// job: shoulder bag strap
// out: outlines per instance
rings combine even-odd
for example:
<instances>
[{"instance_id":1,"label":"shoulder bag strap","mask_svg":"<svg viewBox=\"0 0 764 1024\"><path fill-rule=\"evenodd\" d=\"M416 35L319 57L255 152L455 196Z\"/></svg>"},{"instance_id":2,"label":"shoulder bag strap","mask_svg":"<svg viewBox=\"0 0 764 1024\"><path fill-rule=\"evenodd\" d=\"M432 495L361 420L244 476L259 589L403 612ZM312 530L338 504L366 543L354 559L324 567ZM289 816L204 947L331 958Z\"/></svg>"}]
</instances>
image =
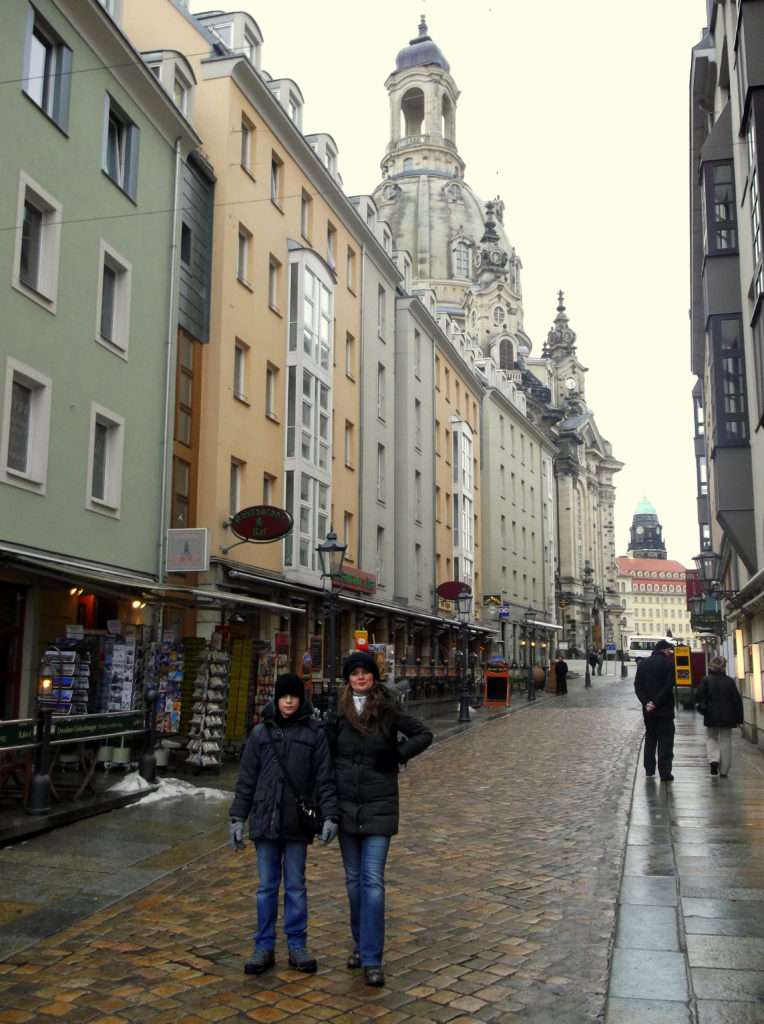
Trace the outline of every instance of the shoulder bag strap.
<instances>
[{"instance_id":1,"label":"shoulder bag strap","mask_svg":"<svg viewBox=\"0 0 764 1024\"><path fill-rule=\"evenodd\" d=\"M273 739L272 730L266 726L267 736L280 767L283 776L294 796L298 800L304 799L295 786L287 770L285 763L279 750Z\"/></svg>"}]
</instances>

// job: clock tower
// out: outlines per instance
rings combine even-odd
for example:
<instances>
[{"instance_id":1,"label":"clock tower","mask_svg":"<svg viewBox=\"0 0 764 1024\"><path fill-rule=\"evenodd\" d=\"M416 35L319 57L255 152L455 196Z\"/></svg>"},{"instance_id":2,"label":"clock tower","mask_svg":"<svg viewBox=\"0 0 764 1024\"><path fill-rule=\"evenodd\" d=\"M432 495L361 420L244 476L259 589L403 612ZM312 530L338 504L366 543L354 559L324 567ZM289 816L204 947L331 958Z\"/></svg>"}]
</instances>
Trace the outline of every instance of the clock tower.
<instances>
[{"instance_id":1,"label":"clock tower","mask_svg":"<svg viewBox=\"0 0 764 1024\"><path fill-rule=\"evenodd\" d=\"M659 522L655 508L647 498L643 498L638 505L632 520L628 553L631 558L667 559L666 548L662 533L662 527Z\"/></svg>"}]
</instances>

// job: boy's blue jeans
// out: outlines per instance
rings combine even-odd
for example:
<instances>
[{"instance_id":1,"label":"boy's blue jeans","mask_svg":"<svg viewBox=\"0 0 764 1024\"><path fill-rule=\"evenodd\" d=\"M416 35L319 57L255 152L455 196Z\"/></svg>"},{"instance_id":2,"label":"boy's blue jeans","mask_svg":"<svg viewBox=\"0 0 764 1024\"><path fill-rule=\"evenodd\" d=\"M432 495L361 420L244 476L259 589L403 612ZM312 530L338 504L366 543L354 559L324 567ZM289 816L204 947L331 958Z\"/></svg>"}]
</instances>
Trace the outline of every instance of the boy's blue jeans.
<instances>
[{"instance_id":1,"label":"boy's blue jeans","mask_svg":"<svg viewBox=\"0 0 764 1024\"><path fill-rule=\"evenodd\" d=\"M284 929L289 947L295 949L304 948L307 942L307 923L308 911L305 872L307 843L300 841L278 841L261 838L256 840L259 883L256 894L257 914L257 929L254 936L255 949L271 950L275 947L278 909L278 896L283 864L284 888Z\"/></svg>"},{"instance_id":2,"label":"boy's blue jeans","mask_svg":"<svg viewBox=\"0 0 764 1024\"><path fill-rule=\"evenodd\" d=\"M351 929L354 941L364 967L381 966L384 946L384 930L385 896L384 872L391 837L378 835L362 836L340 832L339 838L346 876L346 884L350 908Z\"/></svg>"}]
</instances>

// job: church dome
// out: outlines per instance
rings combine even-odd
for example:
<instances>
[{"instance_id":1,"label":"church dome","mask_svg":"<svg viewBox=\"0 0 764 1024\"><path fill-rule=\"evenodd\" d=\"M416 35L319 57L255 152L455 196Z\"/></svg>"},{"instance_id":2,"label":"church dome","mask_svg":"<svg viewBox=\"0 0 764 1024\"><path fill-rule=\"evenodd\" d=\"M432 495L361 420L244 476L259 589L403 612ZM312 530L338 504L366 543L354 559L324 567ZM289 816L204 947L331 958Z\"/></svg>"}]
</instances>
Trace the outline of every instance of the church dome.
<instances>
[{"instance_id":1,"label":"church dome","mask_svg":"<svg viewBox=\"0 0 764 1024\"><path fill-rule=\"evenodd\" d=\"M396 71L400 71L417 66L436 65L448 72L450 67L439 47L434 43L429 35L424 16L423 15L419 26L418 36L410 41L409 45L400 50L396 58Z\"/></svg>"},{"instance_id":2,"label":"church dome","mask_svg":"<svg viewBox=\"0 0 764 1024\"><path fill-rule=\"evenodd\" d=\"M643 497L638 504L635 511L635 515L656 515L656 509L646 497Z\"/></svg>"}]
</instances>

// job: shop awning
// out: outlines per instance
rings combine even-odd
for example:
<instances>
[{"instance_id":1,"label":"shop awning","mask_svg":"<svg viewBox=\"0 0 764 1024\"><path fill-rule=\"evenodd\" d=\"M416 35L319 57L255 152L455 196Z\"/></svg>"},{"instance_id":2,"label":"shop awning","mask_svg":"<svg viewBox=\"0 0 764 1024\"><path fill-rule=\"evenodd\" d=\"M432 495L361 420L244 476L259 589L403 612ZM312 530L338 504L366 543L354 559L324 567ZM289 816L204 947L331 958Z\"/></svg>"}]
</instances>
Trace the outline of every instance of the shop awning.
<instances>
[{"instance_id":1,"label":"shop awning","mask_svg":"<svg viewBox=\"0 0 764 1024\"><path fill-rule=\"evenodd\" d=\"M196 605L216 604L221 605L227 604L259 607L287 613L305 614L305 610L291 605L286 605L229 591L220 590L216 588L170 587L161 587L155 586L150 589L154 592L160 592L162 596L189 599Z\"/></svg>"},{"instance_id":2,"label":"shop awning","mask_svg":"<svg viewBox=\"0 0 764 1024\"><path fill-rule=\"evenodd\" d=\"M563 627L564 626L553 623L546 622L538 620L531 620L529 621L525 620L524 624L527 626L533 626L544 629L555 631L562 631Z\"/></svg>"}]
</instances>

